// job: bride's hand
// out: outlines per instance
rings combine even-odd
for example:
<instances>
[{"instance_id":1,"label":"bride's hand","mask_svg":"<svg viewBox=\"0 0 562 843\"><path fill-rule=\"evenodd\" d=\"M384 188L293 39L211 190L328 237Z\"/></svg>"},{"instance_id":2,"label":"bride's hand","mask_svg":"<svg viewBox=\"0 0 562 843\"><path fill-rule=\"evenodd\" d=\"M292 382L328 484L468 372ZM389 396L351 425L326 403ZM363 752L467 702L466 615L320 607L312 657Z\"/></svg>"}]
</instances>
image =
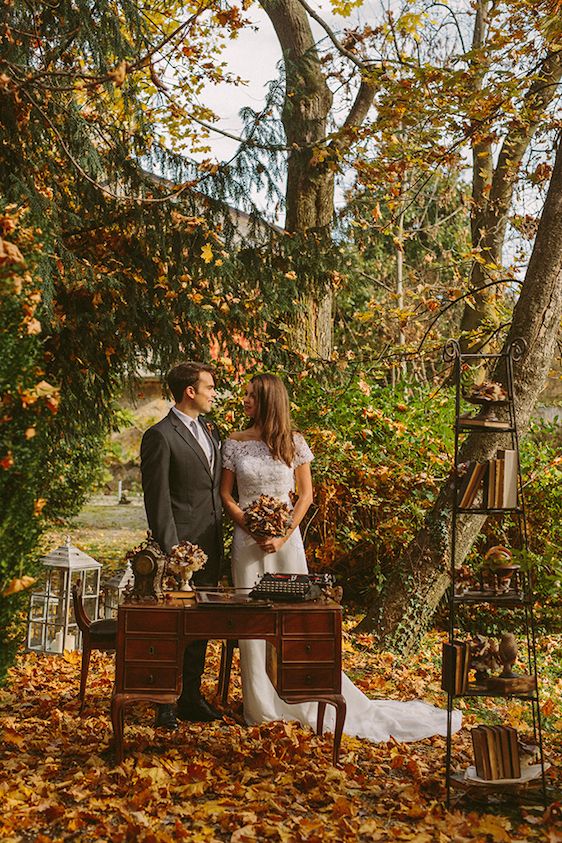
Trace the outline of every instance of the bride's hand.
<instances>
[{"instance_id":1,"label":"bride's hand","mask_svg":"<svg viewBox=\"0 0 562 843\"><path fill-rule=\"evenodd\" d=\"M266 538L260 538L257 542L263 551L268 554L277 552L284 544L288 538L284 537L278 537L272 538L268 537Z\"/></svg>"}]
</instances>

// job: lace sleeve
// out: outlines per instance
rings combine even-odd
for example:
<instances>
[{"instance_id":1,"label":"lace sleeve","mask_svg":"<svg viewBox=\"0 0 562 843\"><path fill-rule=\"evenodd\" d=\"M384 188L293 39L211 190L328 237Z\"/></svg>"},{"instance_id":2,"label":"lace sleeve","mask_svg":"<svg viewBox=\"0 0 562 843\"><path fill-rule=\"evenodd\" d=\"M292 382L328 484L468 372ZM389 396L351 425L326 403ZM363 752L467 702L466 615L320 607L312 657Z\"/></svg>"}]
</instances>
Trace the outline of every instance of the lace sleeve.
<instances>
[{"instance_id":1,"label":"lace sleeve","mask_svg":"<svg viewBox=\"0 0 562 843\"><path fill-rule=\"evenodd\" d=\"M222 460L222 467L234 472L236 471L235 450L235 440L231 439L226 439L221 450Z\"/></svg>"},{"instance_id":2,"label":"lace sleeve","mask_svg":"<svg viewBox=\"0 0 562 843\"><path fill-rule=\"evenodd\" d=\"M294 468L306 463L310 463L314 458L313 454L302 435L298 433L294 433L295 455L293 465Z\"/></svg>"}]
</instances>

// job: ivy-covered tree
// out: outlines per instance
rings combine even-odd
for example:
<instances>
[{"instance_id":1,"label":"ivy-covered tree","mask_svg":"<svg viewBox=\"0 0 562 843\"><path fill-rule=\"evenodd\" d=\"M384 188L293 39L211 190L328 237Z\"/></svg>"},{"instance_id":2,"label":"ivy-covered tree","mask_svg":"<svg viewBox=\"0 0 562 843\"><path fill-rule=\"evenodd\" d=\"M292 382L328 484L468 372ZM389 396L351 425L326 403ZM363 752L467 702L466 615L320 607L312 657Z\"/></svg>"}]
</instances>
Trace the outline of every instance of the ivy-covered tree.
<instances>
[{"instance_id":1,"label":"ivy-covered tree","mask_svg":"<svg viewBox=\"0 0 562 843\"><path fill-rule=\"evenodd\" d=\"M526 342L525 354L514 365L513 387L516 398L517 423L520 430L526 430L531 413L550 368L559 331L562 312L562 143L559 143L547 195L528 268L505 341L505 349L518 337ZM408 650L415 646L431 619L449 583L450 555L451 503L453 486L449 478L442 488L422 528L405 549L358 629L374 630L385 647ZM488 460L498 448L508 444L501 435L487 437L472 432L464 444L461 453L461 460ZM477 517L463 520L457 538L457 556L455 563L460 565L486 519ZM504 375L499 368L491 376L501 381Z\"/></svg>"}]
</instances>

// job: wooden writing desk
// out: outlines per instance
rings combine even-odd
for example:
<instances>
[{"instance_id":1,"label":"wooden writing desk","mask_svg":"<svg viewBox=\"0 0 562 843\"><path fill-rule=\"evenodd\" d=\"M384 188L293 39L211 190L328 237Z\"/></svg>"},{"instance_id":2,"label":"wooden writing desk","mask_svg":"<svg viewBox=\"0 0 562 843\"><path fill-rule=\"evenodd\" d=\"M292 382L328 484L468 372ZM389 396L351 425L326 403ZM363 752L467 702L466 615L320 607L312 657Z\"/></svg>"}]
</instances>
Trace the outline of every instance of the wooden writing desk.
<instances>
[{"instance_id":1,"label":"wooden writing desk","mask_svg":"<svg viewBox=\"0 0 562 843\"><path fill-rule=\"evenodd\" d=\"M336 720L333 749L333 763L337 763L346 710L345 700L341 694L341 606L330 601L318 601L296 604L254 605L250 602L245 606L202 605L186 600L168 600L156 603L130 603L119 606L115 682L111 708L117 763L123 760L124 707L133 702L174 703L181 692L184 647L189 641L204 639L264 639L266 643L266 667L268 675L281 698L288 703L318 701L317 733L321 735L326 704L330 703L336 707Z\"/></svg>"}]
</instances>

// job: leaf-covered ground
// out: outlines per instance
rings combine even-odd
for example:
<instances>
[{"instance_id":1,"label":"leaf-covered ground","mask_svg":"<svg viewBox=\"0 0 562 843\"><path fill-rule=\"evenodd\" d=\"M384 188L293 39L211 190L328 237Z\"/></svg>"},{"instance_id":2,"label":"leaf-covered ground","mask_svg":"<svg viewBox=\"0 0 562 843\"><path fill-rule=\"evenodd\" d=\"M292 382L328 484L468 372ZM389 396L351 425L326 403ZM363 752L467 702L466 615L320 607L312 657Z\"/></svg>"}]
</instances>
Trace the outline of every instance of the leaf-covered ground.
<instances>
[{"instance_id":1,"label":"leaf-covered ground","mask_svg":"<svg viewBox=\"0 0 562 843\"><path fill-rule=\"evenodd\" d=\"M210 724L184 724L173 734L154 729L152 707L137 706L126 716L124 764L112 766L109 706L113 674L113 657L94 653L90 672L86 712L78 715L79 653L68 653L63 657L25 654L11 672L9 685L0 692L0 806L0 840L11 841L159 841L284 841L411 841L415 843L479 841L541 841L562 842L560 814L562 698L561 639L543 639L540 654L547 753L550 761L548 811L527 796L520 806L457 803L448 812L444 806L444 739L439 737L407 745L391 742L377 745L344 736L339 768L331 766L331 737L319 737L293 723L274 723L257 727L244 727L240 715L241 700L237 669L224 721ZM440 639L435 633L427 637L422 653L415 659L402 660L387 653L374 654L369 636L344 635L344 663L352 678L372 697L412 698L418 696L443 706L438 674ZM528 727L526 706L488 701L478 711L465 708L465 727L483 719L502 718L510 704L510 720L524 732ZM461 767L471 763L469 727L455 739L456 761ZM212 643L205 692L212 699L218 667L218 643Z\"/></svg>"}]
</instances>

